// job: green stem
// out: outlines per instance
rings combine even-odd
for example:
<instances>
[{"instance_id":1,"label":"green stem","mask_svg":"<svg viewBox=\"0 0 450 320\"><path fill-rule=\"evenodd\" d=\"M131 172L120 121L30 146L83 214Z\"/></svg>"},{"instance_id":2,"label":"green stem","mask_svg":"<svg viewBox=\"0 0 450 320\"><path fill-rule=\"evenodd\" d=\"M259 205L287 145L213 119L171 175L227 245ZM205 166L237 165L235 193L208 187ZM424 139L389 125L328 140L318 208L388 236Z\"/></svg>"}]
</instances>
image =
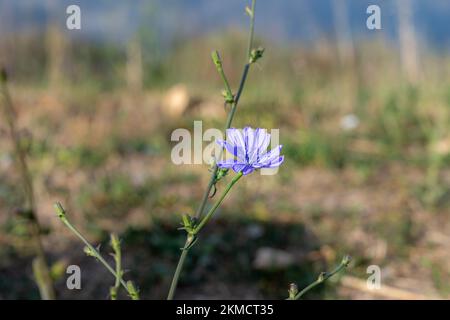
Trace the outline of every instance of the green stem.
<instances>
[{"instance_id":1,"label":"green stem","mask_svg":"<svg viewBox=\"0 0 450 320\"><path fill-rule=\"evenodd\" d=\"M185 245L185 246L182 250L182 252L179 259L171 284L168 295L167 300L173 300L178 283L181 272L189 249L188 247L189 243L189 241L187 238Z\"/></svg>"},{"instance_id":2,"label":"green stem","mask_svg":"<svg viewBox=\"0 0 450 320\"><path fill-rule=\"evenodd\" d=\"M209 211L202 220L194 229L192 233L196 236L200 231L212 217L217 209L223 201L225 197L237 181L243 176L243 172L239 172L230 182L225 189L220 197Z\"/></svg>"},{"instance_id":3,"label":"green stem","mask_svg":"<svg viewBox=\"0 0 450 320\"><path fill-rule=\"evenodd\" d=\"M117 295L117 292L121 284L121 279L122 281L121 274L121 255L120 250L119 252L115 254L116 268L116 277L114 289Z\"/></svg>"},{"instance_id":4,"label":"green stem","mask_svg":"<svg viewBox=\"0 0 450 320\"><path fill-rule=\"evenodd\" d=\"M122 275L121 260L121 253L120 242L116 235L115 234L111 234L111 245L114 251L115 269L116 276L114 285L111 289L110 292L111 300L116 300L117 298L117 294L121 284Z\"/></svg>"},{"instance_id":5,"label":"green stem","mask_svg":"<svg viewBox=\"0 0 450 320\"><path fill-rule=\"evenodd\" d=\"M252 47L254 34L255 14L255 8L256 0L252 0L250 20L250 34L248 44L247 57L250 58L251 54Z\"/></svg>"},{"instance_id":6,"label":"green stem","mask_svg":"<svg viewBox=\"0 0 450 320\"><path fill-rule=\"evenodd\" d=\"M251 64L248 60L249 60L251 56L251 52L253 45L254 36L255 14L255 6L256 0L252 0L250 20L250 29L248 41L247 58L247 62L244 67L239 86L238 90L232 104L232 107L228 115L225 127L225 131L230 128L242 93L247 79L248 74ZM212 173L206 189L203 195L199 206L195 214L196 219L200 219L202 215L212 188L214 185L218 169L217 165L214 165ZM219 72L225 82L226 90L232 91L229 87L228 82L222 68ZM222 154L222 149L217 158L220 159Z\"/></svg>"},{"instance_id":7,"label":"green stem","mask_svg":"<svg viewBox=\"0 0 450 320\"><path fill-rule=\"evenodd\" d=\"M306 293L327 280L347 267L351 260L350 256L345 256L342 261L340 265L330 272L324 272L319 275L318 279L306 287L296 295L295 296L292 300L297 300L301 298Z\"/></svg>"},{"instance_id":8,"label":"green stem","mask_svg":"<svg viewBox=\"0 0 450 320\"><path fill-rule=\"evenodd\" d=\"M213 51L212 56L213 61L216 66L216 68L224 83L225 87L226 94L225 95L226 99L230 98L231 99L233 98L233 94L229 83L224 71L222 61L220 56L218 52L217 51ZM226 100L226 104L230 101Z\"/></svg>"},{"instance_id":9,"label":"green stem","mask_svg":"<svg viewBox=\"0 0 450 320\"><path fill-rule=\"evenodd\" d=\"M109 272L114 276L116 280L119 278L120 283L129 294L131 296L133 292L130 292L126 282L124 281L101 255L96 248L93 247L89 242L70 222L66 217L65 209L58 203L55 204L55 209L59 217L64 224L85 244L95 258L102 263Z\"/></svg>"},{"instance_id":10,"label":"green stem","mask_svg":"<svg viewBox=\"0 0 450 320\"><path fill-rule=\"evenodd\" d=\"M188 234L185 245L182 250L182 253L180 257L172 280L167 299L172 300L174 296L180 275L186 258L189 250L192 244L195 240L196 236L211 218L226 196L231 189L238 180L244 175L240 171L230 182L225 189L220 197L198 225Z\"/></svg>"},{"instance_id":11,"label":"green stem","mask_svg":"<svg viewBox=\"0 0 450 320\"><path fill-rule=\"evenodd\" d=\"M225 130L230 128L239 103L240 98L243 91L251 64L250 60L252 47L253 47L255 11L255 6L256 0L252 0L250 20L250 32L248 41L247 62L244 67L237 93L233 100L232 106L226 121ZM193 239L189 240L189 234L188 239L180 257L171 285L168 296L169 300L173 299L180 274L182 270L189 249ZM202 217L208 198L215 183L218 170L217 164L215 164L209 181L206 189L203 195L199 206L195 214L195 217L198 221ZM194 236L198 233L212 216L217 208L221 203L228 192L242 175L240 172L227 187L219 200L211 209L202 221L197 225L193 231ZM226 90L231 94L231 89L222 67L218 68L219 72L225 84ZM218 159L221 158L223 150L221 150ZM217 62L220 58L217 56L216 66L218 66Z\"/></svg>"},{"instance_id":12,"label":"green stem","mask_svg":"<svg viewBox=\"0 0 450 320\"><path fill-rule=\"evenodd\" d=\"M3 98L4 110L5 117L9 128L10 134L18 160L19 170L21 177L26 202L26 206L25 210L28 221L28 225L35 249L36 259L33 266L33 270L42 300L52 300L56 297L48 263L41 236L41 227L38 221L35 209L35 200L32 179L28 166L26 154L21 146L19 133L16 126L15 112L12 100L7 85L7 76L5 71L1 68L0 73L0 93Z\"/></svg>"},{"instance_id":13,"label":"green stem","mask_svg":"<svg viewBox=\"0 0 450 320\"><path fill-rule=\"evenodd\" d=\"M237 109L240 98L245 85L248 74L250 67L250 63L247 63L244 68L240 83L239 88L226 121L225 130L230 128L236 111ZM215 165L206 189L204 193L199 207L196 212L195 217L198 219L200 219L202 215L212 188L214 184L218 169L218 167L215 163ZM223 151L222 148L217 158L220 159Z\"/></svg>"}]
</instances>

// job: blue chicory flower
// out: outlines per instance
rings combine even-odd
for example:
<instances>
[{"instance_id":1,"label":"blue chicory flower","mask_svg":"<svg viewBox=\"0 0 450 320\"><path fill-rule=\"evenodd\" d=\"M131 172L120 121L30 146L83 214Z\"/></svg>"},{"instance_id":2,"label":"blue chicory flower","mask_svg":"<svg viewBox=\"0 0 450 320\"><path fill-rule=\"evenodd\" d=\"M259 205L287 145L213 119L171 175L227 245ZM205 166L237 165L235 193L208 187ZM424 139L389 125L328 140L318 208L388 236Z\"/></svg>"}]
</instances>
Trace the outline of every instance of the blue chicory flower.
<instances>
[{"instance_id":1,"label":"blue chicory flower","mask_svg":"<svg viewBox=\"0 0 450 320\"><path fill-rule=\"evenodd\" d=\"M280 166L284 160L284 155L280 156L282 144L268 152L267 151L270 141L270 134L268 134L266 129L245 127L243 130L232 128L226 130L226 134L227 140L217 140L218 144L229 152L234 155L235 158L218 161L217 164L219 168L233 169L237 173L242 172L245 176L257 169L266 168L274 168Z\"/></svg>"}]
</instances>

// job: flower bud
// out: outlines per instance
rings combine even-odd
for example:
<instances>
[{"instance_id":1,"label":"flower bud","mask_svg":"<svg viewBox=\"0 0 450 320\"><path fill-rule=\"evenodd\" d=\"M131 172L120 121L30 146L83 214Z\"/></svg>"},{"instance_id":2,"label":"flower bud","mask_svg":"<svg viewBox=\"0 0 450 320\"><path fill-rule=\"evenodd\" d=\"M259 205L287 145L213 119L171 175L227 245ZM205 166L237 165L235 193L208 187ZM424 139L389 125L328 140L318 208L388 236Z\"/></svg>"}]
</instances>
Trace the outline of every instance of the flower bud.
<instances>
[{"instance_id":1,"label":"flower bud","mask_svg":"<svg viewBox=\"0 0 450 320\"><path fill-rule=\"evenodd\" d=\"M222 96L224 97L226 103L228 104L232 104L234 102L234 98L232 94L228 91L227 90L223 90L222 92Z\"/></svg>"},{"instance_id":2,"label":"flower bud","mask_svg":"<svg viewBox=\"0 0 450 320\"><path fill-rule=\"evenodd\" d=\"M181 229L187 230L185 231L189 234L193 234L192 233L195 227L195 220L187 214L183 214L182 217L183 228Z\"/></svg>"},{"instance_id":3,"label":"flower bud","mask_svg":"<svg viewBox=\"0 0 450 320\"><path fill-rule=\"evenodd\" d=\"M345 255L341 263L343 265L346 267L348 266L352 259L350 255Z\"/></svg>"},{"instance_id":4,"label":"flower bud","mask_svg":"<svg viewBox=\"0 0 450 320\"><path fill-rule=\"evenodd\" d=\"M217 68L222 68L222 62L219 52L215 50L211 54L212 59Z\"/></svg>"},{"instance_id":5,"label":"flower bud","mask_svg":"<svg viewBox=\"0 0 450 320\"><path fill-rule=\"evenodd\" d=\"M222 168L218 169L216 177L216 182L220 180L221 179L226 176L229 170L230 169L225 168Z\"/></svg>"},{"instance_id":6,"label":"flower bud","mask_svg":"<svg viewBox=\"0 0 450 320\"><path fill-rule=\"evenodd\" d=\"M289 290L288 291L289 295L289 299L293 301L298 293L298 288L297 284L293 283L292 282L289 286Z\"/></svg>"},{"instance_id":7,"label":"flower bud","mask_svg":"<svg viewBox=\"0 0 450 320\"><path fill-rule=\"evenodd\" d=\"M118 291L116 287L110 287L110 294L111 300L116 300L117 298L117 291Z\"/></svg>"},{"instance_id":8,"label":"flower bud","mask_svg":"<svg viewBox=\"0 0 450 320\"><path fill-rule=\"evenodd\" d=\"M95 252L90 248L91 247L85 246L83 250L87 256L96 257L96 256Z\"/></svg>"},{"instance_id":9,"label":"flower bud","mask_svg":"<svg viewBox=\"0 0 450 320\"><path fill-rule=\"evenodd\" d=\"M319 282L323 282L325 279L327 275L327 273L325 272L321 272L319 276L317 281Z\"/></svg>"},{"instance_id":10,"label":"flower bud","mask_svg":"<svg viewBox=\"0 0 450 320\"><path fill-rule=\"evenodd\" d=\"M247 15L251 18L253 18L253 14L254 14L250 7L248 6L246 6L245 10Z\"/></svg>"},{"instance_id":11,"label":"flower bud","mask_svg":"<svg viewBox=\"0 0 450 320\"><path fill-rule=\"evenodd\" d=\"M120 240L117 236L116 234L111 234L110 237L110 242L111 246L115 252L121 251L120 250Z\"/></svg>"},{"instance_id":12,"label":"flower bud","mask_svg":"<svg viewBox=\"0 0 450 320\"><path fill-rule=\"evenodd\" d=\"M249 63L251 64L254 63L261 58L262 58L263 54L265 50L264 48L260 47L256 49L251 50L250 59Z\"/></svg>"},{"instance_id":13,"label":"flower bud","mask_svg":"<svg viewBox=\"0 0 450 320\"><path fill-rule=\"evenodd\" d=\"M138 291L134 285L132 281L127 281L127 283L126 284L129 295L130 296L132 300L139 300L139 293Z\"/></svg>"},{"instance_id":14,"label":"flower bud","mask_svg":"<svg viewBox=\"0 0 450 320\"><path fill-rule=\"evenodd\" d=\"M54 207L57 214L60 219L65 218L65 211L61 204L58 202L54 204Z\"/></svg>"}]
</instances>

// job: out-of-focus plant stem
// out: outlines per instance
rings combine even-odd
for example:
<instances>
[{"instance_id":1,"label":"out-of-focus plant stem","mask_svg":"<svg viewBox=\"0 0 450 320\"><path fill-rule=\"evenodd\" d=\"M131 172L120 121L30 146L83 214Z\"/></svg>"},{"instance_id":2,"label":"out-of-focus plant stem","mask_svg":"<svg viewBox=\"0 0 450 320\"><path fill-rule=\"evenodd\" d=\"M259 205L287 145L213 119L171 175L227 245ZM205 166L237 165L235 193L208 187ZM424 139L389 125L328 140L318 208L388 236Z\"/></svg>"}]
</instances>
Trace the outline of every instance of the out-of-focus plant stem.
<instances>
[{"instance_id":1,"label":"out-of-focus plant stem","mask_svg":"<svg viewBox=\"0 0 450 320\"><path fill-rule=\"evenodd\" d=\"M26 203L23 212L28 221L28 226L34 247L36 256L33 262L33 271L40 293L42 300L51 300L55 299L55 295L53 283L44 248L42 243L41 230L36 214L34 192L32 178L28 167L25 150L21 146L20 136L16 126L15 112L12 100L7 85L7 75L5 69L0 69L0 93L4 108L4 113L9 129L11 139L13 143L16 155L18 159L18 166L21 177L23 190Z\"/></svg>"}]
</instances>

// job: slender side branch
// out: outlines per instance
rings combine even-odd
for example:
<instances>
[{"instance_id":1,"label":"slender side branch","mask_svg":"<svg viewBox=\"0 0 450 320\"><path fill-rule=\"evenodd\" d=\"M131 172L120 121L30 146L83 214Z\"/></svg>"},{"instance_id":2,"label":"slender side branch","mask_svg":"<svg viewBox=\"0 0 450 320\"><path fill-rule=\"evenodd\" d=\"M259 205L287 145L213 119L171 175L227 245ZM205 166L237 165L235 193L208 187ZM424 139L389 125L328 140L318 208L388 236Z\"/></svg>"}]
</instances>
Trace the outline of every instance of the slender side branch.
<instances>
[{"instance_id":1,"label":"slender side branch","mask_svg":"<svg viewBox=\"0 0 450 320\"><path fill-rule=\"evenodd\" d=\"M237 181L243 176L243 172L239 172L231 181L227 186L221 196L201 221L194 229L192 233L194 236L198 234L201 230L211 218L214 214L217 209L223 201L225 197Z\"/></svg>"},{"instance_id":2,"label":"slender side branch","mask_svg":"<svg viewBox=\"0 0 450 320\"><path fill-rule=\"evenodd\" d=\"M351 257L347 255L342 259L342 260L339 266L338 266L333 270L330 272L323 272L319 275L318 279L303 289L302 291L298 292L297 286L295 284L291 284L289 291L289 296L288 300L297 300L299 299L305 294L317 286L321 284L336 274L347 268L349 264L351 261Z\"/></svg>"},{"instance_id":3,"label":"slender side branch","mask_svg":"<svg viewBox=\"0 0 450 320\"><path fill-rule=\"evenodd\" d=\"M113 256L115 261L115 271L116 275L115 282L114 286L110 288L110 294L111 300L116 300L117 298L117 294L120 287L123 274L123 272L121 266L121 252L120 241L116 235L115 234L111 234L111 238L110 242L111 246L112 247L114 252Z\"/></svg>"},{"instance_id":4,"label":"slender side branch","mask_svg":"<svg viewBox=\"0 0 450 320\"><path fill-rule=\"evenodd\" d=\"M125 282L122 278L120 274L118 274L102 256L97 249L92 246L89 242L70 222L66 217L66 213L64 209L60 203L56 203L54 206L56 212L61 221L86 245L85 250L86 254L90 256L94 257L103 264L106 269L117 279L124 288L128 293L130 297L134 300L138 300L139 296L137 291L131 281Z\"/></svg>"},{"instance_id":5,"label":"slender side branch","mask_svg":"<svg viewBox=\"0 0 450 320\"><path fill-rule=\"evenodd\" d=\"M225 88L223 95L225 99L225 104L232 104L234 101L234 97L228 80L225 74L223 67L222 61L220 55L218 51L213 51L211 56L214 63L218 72L221 77L223 82L224 82Z\"/></svg>"},{"instance_id":6,"label":"slender side branch","mask_svg":"<svg viewBox=\"0 0 450 320\"><path fill-rule=\"evenodd\" d=\"M13 104L7 85L7 75L5 69L0 69L0 96L3 101L5 117L9 128L10 134L18 160L19 170L21 177L23 190L26 202L25 207L22 211L28 220L28 225L35 249L36 258L33 262L33 271L40 293L42 299L47 300L51 300L55 299L55 295L53 281L51 277L50 270L44 248L42 243L41 232L41 227L38 221L35 209L35 200L32 179L28 166L26 158L26 153L21 146L20 135L16 126L15 112Z\"/></svg>"},{"instance_id":7,"label":"slender side branch","mask_svg":"<svg viewBox=\"0 0 450 320\"><path fill-rule=\"evenodd\" d=\"M248 6L246 9L247 13L250 17L250 33L249 37L247 53L247 57L250 58L251 54L254 34L255 16L255 9L256 1L254 0L252 0L251 8L249 10Z\"/></svg>"}]
</instances>

